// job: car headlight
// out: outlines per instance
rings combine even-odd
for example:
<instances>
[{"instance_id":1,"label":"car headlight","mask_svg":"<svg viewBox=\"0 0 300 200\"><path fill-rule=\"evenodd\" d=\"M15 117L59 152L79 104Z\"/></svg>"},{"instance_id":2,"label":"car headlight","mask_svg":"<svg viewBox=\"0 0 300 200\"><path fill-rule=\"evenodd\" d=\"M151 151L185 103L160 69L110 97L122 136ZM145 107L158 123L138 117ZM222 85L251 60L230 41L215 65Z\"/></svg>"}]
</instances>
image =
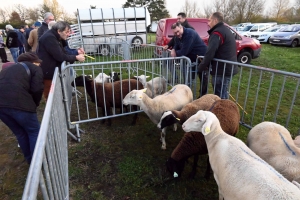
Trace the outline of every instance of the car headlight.
<instances>
[{"instance_id":1,"label":"car headlight","mask_svg":"<svg viewBox=\"0 0 300 200\"><path fill-rule=\"evenodd\" d=\"M260 45L260 41L256 39L253 39L256 44L259 45Z\"/></svg>"},{"instance_id":2,"label":"car headlight","mask_svg":"<svg viewBox=\"0 0 300 200\"><path fill-rule=\"evenodd\" d=\"M291 35L287 35L289 36L285 36L282 38L290 39Z\"/></svg>"}]
</instances>

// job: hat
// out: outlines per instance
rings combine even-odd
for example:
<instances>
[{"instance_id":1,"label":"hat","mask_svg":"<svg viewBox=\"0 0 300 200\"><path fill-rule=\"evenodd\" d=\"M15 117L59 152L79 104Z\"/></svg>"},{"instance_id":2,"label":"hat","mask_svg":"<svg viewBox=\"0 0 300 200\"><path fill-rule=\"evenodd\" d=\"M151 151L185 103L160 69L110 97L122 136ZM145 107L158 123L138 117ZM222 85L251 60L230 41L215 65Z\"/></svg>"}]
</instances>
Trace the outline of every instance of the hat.
<instances>
[{"instance_id":1,"label":"hat","mask_svg":"<svg viewBox=\"0 0 300 200\"><path fill-rule=\"evenodd\" d=\"M38 21L37 20L34 24L35 27L40 27L41 25L42 24Z\"/></svg>"},{"instance_id":2,"label":"hat","mask_svg":"<svg viewBox=\"0 0 300 200\"><path fill-rule=\"evenodd\" d=\"M40 63L43 61L41 60L40 60L36 54L31 52L27 52L22 54L18 57L18 62L20 62L27 61L32 63L37 62L35 63Z\"/></svg>"}]
</instances>

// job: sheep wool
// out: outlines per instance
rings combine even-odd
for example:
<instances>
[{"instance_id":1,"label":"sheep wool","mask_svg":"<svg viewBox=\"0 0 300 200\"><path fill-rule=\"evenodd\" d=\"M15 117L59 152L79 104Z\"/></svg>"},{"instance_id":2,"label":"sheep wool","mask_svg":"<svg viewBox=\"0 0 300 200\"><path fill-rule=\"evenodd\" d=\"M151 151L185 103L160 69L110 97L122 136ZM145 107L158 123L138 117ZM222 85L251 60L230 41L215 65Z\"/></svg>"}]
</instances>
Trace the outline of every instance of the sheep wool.
<instances>
[{"instance_id":1,"label":"sheep wool","mask_svg":"<svg viewBox=\"0 0 300 200\"><path fill-rule=\"evenodd\" d=\"M296 180L294 181L300 182L300 148L296 145L300 137L294 141L291 136L290 132L284 127L276 123L272 122L262 122L253 127L248 134L247 139L247 144L251 150L255 152L259 156L273 167L286 178L290 181Z\"/></svg>"}]
</instances>

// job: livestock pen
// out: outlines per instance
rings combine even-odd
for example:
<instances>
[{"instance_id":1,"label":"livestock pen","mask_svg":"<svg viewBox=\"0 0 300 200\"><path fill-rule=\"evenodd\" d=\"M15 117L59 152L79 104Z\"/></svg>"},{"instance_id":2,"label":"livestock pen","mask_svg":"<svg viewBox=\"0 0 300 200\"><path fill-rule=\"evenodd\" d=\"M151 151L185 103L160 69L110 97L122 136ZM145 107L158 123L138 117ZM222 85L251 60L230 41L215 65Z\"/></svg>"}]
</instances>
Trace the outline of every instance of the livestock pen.
<instances>
[{"instance_id":1,"label":"livestock pen","mask_svg":"<svg viewBox=\"0 0 300 200\"><path fill-rule=\"evenodd\" d=\"M64 173L70 174L69 179L71 186L67 185L61 194L65 199L80 199L83 195L91 199L177 199L191 199L195 198L208 199L216 199L218 195L216 186L213 180L206 182L201 178L191 181L174 182L164 171L164 160L170 156L170 152L177 144L183 132L169 135L168 149L164 151L160 150L157 136L160 132L141 111L130 110L126 112L124 108L117 109L113 107L113 114L101 116L96 104L92 102L86 91L86 87L71 87L70 83L74 80L75 75L86 75L90 74L94 77L99 73L113 71L120 72L121 81L136 75L146 74L153 78L157 76L166 77L169 87L179 83L188 84L189 75L192 75L191 64L188 58L184 57L172 58L158 58L131 60L119 60L102 62L98 61L103 57L94 56L95 60L91 59L85 63L68 65L64 63L61 73L57 75L63 90L59 87L54 87L55 98L55 105L50 109L46 109L45 114L56 109L58 104L64 103L64 107L59 109L58 115L65 115L61 121L67 128L76 128L75 140L81 137L82 145L77 149L72 148L75 144L71 141L62 140L64 152L77 151L69 160L69 165L62 163ZM232 77L229 89L230 99L239 104L241 116L241 125L250 128L262 121L274 121L287 127L293 136L297 135L299 121L297 115L299 111L299 104L298 91L300 78L299 74L238 63L233 63L239 66L239 73ZM37 167L31 166L24 193L23 199L34 199L37 193L37 181L33 182L29 180L40 180L41 192L46 188L48 194L55 194L51 177L60 177L56 170L52 171L52 175L47 178L44 185L41 175L46 173L43 162L37 160L42 158L43 151L41 150L40 156L35 156L33 162L43 163ZM126 115L140 113L140 118L135 127L129 126ZM200 84L197 75L191 84L195 99L198 95ZM142 56L147 48L151 55L157 47L147 47L134 50L130 55L134 53ZM49 123L46 128L43 122L41 130L47 133L57 129L55 123ZM114 117L111 128L101 124L98 121ZM87 133L79 135L79 125ZM47 142L49 138L40 139L38 144ZM64 127L61 134L66 136L68 130ZM212 85L208 84L209 93L213 92ZM77 180L76 176L82 174L81 181ZM77 185L76 190L72 189L72 184ZM46 106L54 103L49 101ZM48 154L43 159L48 160ZM207 186L213 188L208 191ZM107 156L107 152L113 153ZM222 61L229 64L232 62Z\"/></svg>"}]
</instances>

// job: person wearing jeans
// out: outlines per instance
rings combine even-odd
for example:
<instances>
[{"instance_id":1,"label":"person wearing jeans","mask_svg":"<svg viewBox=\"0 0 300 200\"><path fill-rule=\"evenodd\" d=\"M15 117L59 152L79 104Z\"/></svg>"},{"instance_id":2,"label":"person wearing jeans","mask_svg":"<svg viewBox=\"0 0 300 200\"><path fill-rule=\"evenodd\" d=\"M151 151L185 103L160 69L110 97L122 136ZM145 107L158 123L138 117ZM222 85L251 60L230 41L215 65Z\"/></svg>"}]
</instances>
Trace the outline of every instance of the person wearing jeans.
<instances>
[{"instance_id":1,"label":"person wearing jeans","mask_svg":"<svg viewBox=\"0 0 300 200\"><path fill-rule=\"evenodd\" d=\"M19 50L18 39L18 35L17 33L12 26L8 24L9 25L6 25L7 36L6 43L7 48L10 50L12 56L15 63L17 63L17 59L19 55Z\"/></svg>"},{"instance_id":2,"label":"person wearing jeans","mask_svg":"<svg viewBox=\"0 0 300 200\"><path fill-rule=\"evenodd\" d=\"M16 137L27 163L30 165L39 132L40 126L37 116L36 109L39 105L43 92L43 74L42 70L39 66L42 61L33 52L31 52L21 54L18 58L18 63L11 65L0 72L0 118L10 129Z\"/></svg>"}]
</instances>

